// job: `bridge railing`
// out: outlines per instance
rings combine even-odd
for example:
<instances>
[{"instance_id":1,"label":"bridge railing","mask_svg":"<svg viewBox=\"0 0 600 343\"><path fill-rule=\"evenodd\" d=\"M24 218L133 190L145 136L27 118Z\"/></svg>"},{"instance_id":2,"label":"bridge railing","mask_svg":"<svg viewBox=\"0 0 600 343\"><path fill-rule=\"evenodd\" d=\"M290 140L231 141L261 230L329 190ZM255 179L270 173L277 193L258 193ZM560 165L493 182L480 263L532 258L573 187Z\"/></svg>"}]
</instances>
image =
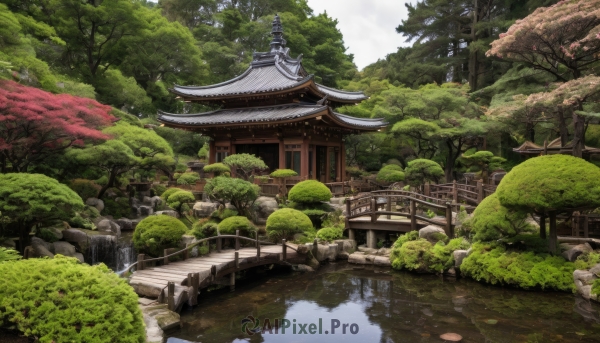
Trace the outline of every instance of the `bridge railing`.
<instances>
[{"instance_id":1,"label":"bridge railing","mask_svg":"<svg viewBox=\"0 0 600 343\"><path fill-rule=\"evenodd\" d=\"M452 203L464 203L473 205L477 205L486 197L494 193L497 187L496 185L484 185L481 181L477 181L477 185L460 184L455 181L453 183L432 185L425 185L425 189L424 194L436 198L443 198L452 199Z\"/></svg>"},{"instance_id":2,"label":"bridge railing","mask_svg":"<svg viewBox=\"0 0 600 343\"><path fill-rule=\"evenodd\" d=\"M411 230L417 230L417 220L423 221L431 224L443 226L446 233L449 237L453 237L454 225L452 218L452 211L453 207L460 206L440 199L430 197L417 193L406 191L398 191L386 190L384 191L375 191L363 196L355 198L347 198L346 203L347 216L346 217L346 227L350 227L349 220L359 217L370 216L372 223L377 223L380 216L384 215L389 219L393 216L402 216L410 219L411 225ZM417 205L437 212L443 211L445 215L444 221L417 214ZM408 212L396 211L392 210L392 204L409 202L409 208Z\"/></svg>"},{"instance_id":3,"label":"bridge railing","mask_svg":"<svg viewBox=\"0 0 600 343\"><path fill-rule=\"evenodd\" d=\"M287 250L288 248L296 251L298 250L292 246L288 245L285 239L283 239L281 244L277 243L262 241L258 240L258 235L255 239L238 235L240 230L236 230L236 235L220 235L202 239L192 244L186 244L185 248L172 253L168 253L169 248L164 250L164 256L160 257L146 259L145 254L138 254L137 262L134 263L118 274L122 275L130 271L135 267L138 270L143 270L147 263L152 263L161 262L165 265L169 264L169 258L177 256L182 256L184 260L189 258L189 251L201 244L212 241L216 241L216 248L217 252L221 252L222 248L222 239L235 239L235 263L237 267L239 264L239 260L238 251L240 247L240 240L253 242L257 250L257 258L260 258L260 249L261 245L282 245L282 261L286 261Z\"/></svg>"}]
</instances>

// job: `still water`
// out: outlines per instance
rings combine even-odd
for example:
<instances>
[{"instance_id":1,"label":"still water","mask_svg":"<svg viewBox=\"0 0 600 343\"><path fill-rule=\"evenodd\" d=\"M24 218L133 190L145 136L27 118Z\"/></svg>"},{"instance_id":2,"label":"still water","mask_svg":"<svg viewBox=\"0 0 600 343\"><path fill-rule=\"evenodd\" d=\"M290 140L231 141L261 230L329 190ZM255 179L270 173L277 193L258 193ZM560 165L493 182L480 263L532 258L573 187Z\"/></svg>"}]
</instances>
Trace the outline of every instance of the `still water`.
<instances>
[{"instance_id":1,"label":"still water","mask_svg":"<svg viewBox=\"0 0 600 343\"><path fill-rule=\"evenodd\" d=\"M463 337L462 342L600 342L600 307L571 294L550 292L530 292L485 285L466 279L451 280L429 275L420 275L370 267L357 267L343 262L322 267L318 272L305 274L272 272L266 277L253 278L237 286L235 293L222 290L202 294L197 307L182 312L183 328L170 334L169 343L185 341L200 342L443 342L439 335L453 332ZM242 332L242 322L245 318L247 332ZM267 318L269 323L263 332L253 333L264 328Z\"/></svg>"}]
</instances>

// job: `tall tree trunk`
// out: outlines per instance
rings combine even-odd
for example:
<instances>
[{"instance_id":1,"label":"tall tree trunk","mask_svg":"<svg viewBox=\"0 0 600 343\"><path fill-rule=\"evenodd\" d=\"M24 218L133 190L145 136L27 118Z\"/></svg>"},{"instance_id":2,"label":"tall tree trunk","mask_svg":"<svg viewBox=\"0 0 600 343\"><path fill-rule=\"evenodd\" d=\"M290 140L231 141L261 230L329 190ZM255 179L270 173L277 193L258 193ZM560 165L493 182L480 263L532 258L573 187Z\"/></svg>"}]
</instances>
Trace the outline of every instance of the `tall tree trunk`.
<instances>
[{"instance_id":1,"label":"tall tree trunk","mask_svg":"<svg viewBox=\"0 0 600 343\"><path fill-rule=\"evenodd\" d=\"M116 179L117 171L116 167L110 170L110 173L108 182L103 186L99 192L97 198L101 200L103 196L107 190L111 187L113 187L115 179ZM85 201L87 199L84 199L84 203Z\"/></svg>"},{"instance_id":2,"label":"tall tree trunk","mask_svg":"<svg viewBox=\"0 0 600 343\"><path fill-rule=\"evenodd\" d=\"M573 112L573 124L574 128L573 149L573 156L581 158L583 157L582 152L585 147L585 119L579 115ZM581 104L579 107L581 108Z\"/></svg>"},{"instance_id":3,"label":"tall tree trunk","mask_svg":"<svg viewBox=\"0 0 600 343\"><path fill-rule=\"evenodd\" d=\"M446 182L449 183L453 181L454 162L453 155L454 157L453 151L453 147L451 143L447 141L446 140L446 144L448 148L448 152L446 160L445 168L444 169Z\"/></svg>"},{"instance_id":4,"label":"tall tree trunk","mask_svg":"<svg viewBox=\"0 0 600 343\"><path fill-rule=\"evenodd\" d=\"M534 124L531 122L526 122L526 131L530 141L533 142L535 142L535 133Z\"/></svg>"},{"instance_id":5,"label":"tall tree trunk","mask_svg":"<svg viewBox=\"0 0 600 343\"><path fill-rule=\"evenodd\" d=\"M469 62L469 81L471 92L477 90L478 76L478 51L470 51ZM473 0L474 2L473 20L471 30L471 45L477 40L476 30L476 26L478 21L478 0Z\"/></svg>"},{"instance_id":6,"label":"tall tree trunk","mask_svg":"<svg viewBox=\"0 0 600 343\"><path fill-rule=\"evenodd\" d=\"M21 255L24 255L25 247L29 245L29 233L31 229L32 228L28 227L26 223L22 221L19 221L18 228L19 226L19 251Z\"/></svg>"},{"instance_id":7,"label":"tall tree trunk","mask_svg":"<svg viewBox=\"0 0 600 343\"><path fill-rule=\"evenodd\" d=\"M562 109L558 109L559 129L561 141L561 145L564 146L568 143L568 138L569 134L568 133L568 129L565 118L564 113Z\"/></svg>"}]
</instances>

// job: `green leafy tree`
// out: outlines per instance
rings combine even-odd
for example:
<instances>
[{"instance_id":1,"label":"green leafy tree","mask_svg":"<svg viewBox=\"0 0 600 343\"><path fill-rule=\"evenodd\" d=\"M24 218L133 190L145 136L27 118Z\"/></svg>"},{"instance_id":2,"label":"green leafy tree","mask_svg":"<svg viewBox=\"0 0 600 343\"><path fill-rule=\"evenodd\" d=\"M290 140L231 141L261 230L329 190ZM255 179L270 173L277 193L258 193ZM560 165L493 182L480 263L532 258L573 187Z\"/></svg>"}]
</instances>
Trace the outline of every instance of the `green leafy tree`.
<instances>
[{"instance_id":1,"label":"green leafy tree","mask_svg":"<svg viewBox=\"0 0 600 343\"><path fill-rule=\"evenodd\" d=\"M235 154L227 156L223 161L223 163L239 174L244 180L250 180L255 170L263 170L268 169L268 167L263 160L255 156L256 155L241 153L243 154Z\"/></svg>"},{"instance_id":2,"label":"green leafy tree","mask_svg":"<svg viewBox=\"0 0 600 343\"><path fill-rule=\"evenodd\" d=\"M425 159L417 159L409 162L405 170L405 179L409 185L415 187L419 187L423 185L428 182L433 182L438 183L444 176L444 171L441 167L437 162Z\"/></svg>"},{"instance_id":3,"label":"green leafy tree","mask_svg":"<svg viewBox=\"0 0 600 343\"><path fill-rule=\"evenodd\" d=\"M190 209L187 204L195 201L195 198L192 192L181 190L169 195L166 201L168 206L174 209L181 215L186 208Z\"/></svg>"},{"instance_id":4,"label":"green leafy tree","mask_svg":"<svg viewBox=\"0 0 600 343\"><path fill-rule=\"evenodd\" d=\"M400 166L394 164L390 164L385 166L377 173L376 180L380 182L399 182L404 181L405 177L405 173Z\"/></svg>"},{"instance_id":5,"label":"green leafy tree","mask_svg":"<svg viewBox=\"0 0 600 343\"><path fill-rule=\"evenodd\" d=\"M481 173L484 185L488 183L488 179L489 171L500 168L502 164L506 159L500 157L494 156L493 152L487 151L479 151L469 155L465 155L463 154L462 158L464 163L468 165L477 166L477 167Z\"/></svg>"},{"instance_id":6,"label":"green leafy tree","mask_svg":"<svg viewBox=\"0 0 600 343\"><path fill-rule=\"evenodd\" d=\"M194 172L188 172L181 174L181 176L177 179L177 183L181 185L192 185L196 183L196 182L200 180L200 177L198 173Z\"/></svg>"},{"instance_id":7,"label":"green leafy tree","mask_svg":"<svg viewBox=\"0 0 600 343\"><path fill-rule=\"evenodd\" d=\"M197 154L197 155L201 161L205 161L208 158L209 154L209 147L207 143L205 143L200 149Z\"/></svg>"},{"instance_id":8,"label":"green leafy tree","mask_svg":"<svg viewBox=\"0 0 600 343\"><path fill-rule=\"evenodd\" d=\"M204 172L208 173L212 173L216 176L220 176L227 175L230 173L231 169L230 167L222 163L212 163L214 164L207 165L203 167Z\"/></svg>"},{"instance_id":9,"label":"green leafy tree","mask_svg":"<svg viewBox=\"0 0 600 343\"><path fill-rule=\"evenodd\" d=\"M204 189L206 193L211 199L219 202L224 206L228 201L235 207L238 213L248 215L249 207L252 206L259 195L260 190L259 186L241 179L220 176L209 180Z\"/></svg>"},{"instance_id":10,"label":"green leafy tree","mask_svg":"<svg viewBox=\"0 0 600 343\"><path fill-rule=\"evenodd\" d=\"M61 184L56 180L40 174L9 173L0 175L0 211L2 215L9 218L9 226L14 227L20 236L20 250L22 254L29 241L29 233L34 226L41 223L47 223L57 220L67 220L72 217L76 211L83 209L84 205L82 199L72 190L68 186Z\"/></svg>"}]
</instances>

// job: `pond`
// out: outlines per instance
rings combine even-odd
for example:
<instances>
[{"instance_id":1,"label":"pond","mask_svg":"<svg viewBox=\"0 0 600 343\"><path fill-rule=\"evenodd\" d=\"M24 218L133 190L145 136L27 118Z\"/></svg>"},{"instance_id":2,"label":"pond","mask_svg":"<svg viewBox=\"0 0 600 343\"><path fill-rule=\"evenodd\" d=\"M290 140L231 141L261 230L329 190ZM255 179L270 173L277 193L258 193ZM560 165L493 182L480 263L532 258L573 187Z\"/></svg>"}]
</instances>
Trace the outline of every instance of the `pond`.
<instances>
[{"instance_id":1,"label":"pond","mask_svg":"<svg viewBox=\"0 0 600 343\"><path fill-rule=\"evenodd\" d=\"M600 306L568 293L524 291L486 285L467 279L446 279L431 275L421 275L371 267L359 267L345 263L332 263L321 268L318 272L302 274L296 273L269 272L267 277L255 277L239 283L235 292L220 290L202 294L198 306L182 313L183 328L169 334L168 343L186 341L199 342L329 342L340 340L347 342L445 342L439 336L452 332L463 337L462 342L600 342ZM246 332L241 331L243 319Z\"/></svg>"}]
</instances>

